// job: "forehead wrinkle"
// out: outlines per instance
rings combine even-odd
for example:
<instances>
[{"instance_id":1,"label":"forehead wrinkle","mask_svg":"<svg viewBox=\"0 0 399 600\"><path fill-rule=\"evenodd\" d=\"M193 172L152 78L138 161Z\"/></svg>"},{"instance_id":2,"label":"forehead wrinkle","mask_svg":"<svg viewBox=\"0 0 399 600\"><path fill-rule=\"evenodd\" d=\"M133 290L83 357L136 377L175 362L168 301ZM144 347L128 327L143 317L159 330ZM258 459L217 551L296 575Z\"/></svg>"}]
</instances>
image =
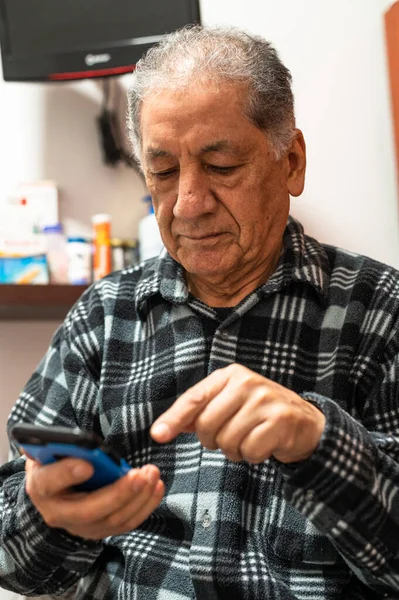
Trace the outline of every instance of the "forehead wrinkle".
<instances>
[{"instance_id":1,"label":"forehead wrinkle","mask_svg":"<svg viewBox=\"0 0 399 600\"><path fill-rule=\"evenodd\" d=\"M232 141L225 139L220 140L217 140L201 147L198 152L194 152L188 149L188 156L194 156L196 155L201 156L211 153L223 153L227 154L244 155L248 153L245 151ZM160 158L169 158L174 156L174 153L157 146L149 146L145 153L146 158L150 160Z\"/></svg>"},{"instance_id":2,"label":"forehead wrinkle","mask_svg":"<svg viewBox=\"0 0 399 600\"><path fill-rule=\"evenodd\" d=\"M207 144L200 149L200 154L204 154L214 152L222 152L229 153L239 151L235 144L227 140L219 140Z\"/></svg>"}]
</instances>

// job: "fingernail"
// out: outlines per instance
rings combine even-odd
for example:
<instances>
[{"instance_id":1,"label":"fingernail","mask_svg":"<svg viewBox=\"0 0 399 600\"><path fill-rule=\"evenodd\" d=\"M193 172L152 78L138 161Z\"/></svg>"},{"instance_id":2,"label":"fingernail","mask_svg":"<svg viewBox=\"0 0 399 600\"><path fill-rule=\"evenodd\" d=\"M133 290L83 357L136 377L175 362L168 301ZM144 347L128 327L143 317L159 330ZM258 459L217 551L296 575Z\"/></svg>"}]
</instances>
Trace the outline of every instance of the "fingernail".
<instances>
[{"instance_id":1,"label":"fingernail","mask_svg":"<svg viewBox=\"0 0 399 600\"><path fill-rule=\"evenodd\" d=\"M170 427L165 423L161 422L156 424L151 428L151 434L152 436L160 439L164 439L170 436L171 432Z\"/></svg>"},{"instance_id":2,"label":"fingernail","mask_svg":"<svg viewBox=\"0 0 399 600\"><path fill-rule=\"evenodd\" d=\"M149 484L152 486L156 483L159 478L158 472L156 470L150 469L146 472L146 477Z\"/></svg>"}]
</instances>

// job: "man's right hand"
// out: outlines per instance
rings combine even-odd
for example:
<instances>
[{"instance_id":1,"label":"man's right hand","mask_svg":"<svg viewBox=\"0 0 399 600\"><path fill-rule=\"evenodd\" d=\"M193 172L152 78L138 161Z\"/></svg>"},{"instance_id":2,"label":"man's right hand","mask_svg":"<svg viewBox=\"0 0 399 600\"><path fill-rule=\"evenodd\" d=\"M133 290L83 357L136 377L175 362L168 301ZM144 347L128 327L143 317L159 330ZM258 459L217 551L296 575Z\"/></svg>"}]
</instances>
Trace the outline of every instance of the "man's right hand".
<instances>
[{"instance_id":1,"label":"man's right hand","mask_svg":"<svg viewBox=\"0 0 399 600\"><path fill-rule=\"evenodd\" d=\"M32 501L48 526L63 529L73 535L96 540L125 533L135 529L148 518L160 503L164 494L164 484L160 478L159 469L153 465L147 465L139 469L133 469L124 476L112 484L91 492L79 492L71 491L71 487L87 481L93 473L93 467L86 461L68 458L49 465L41 465L27 457L26 464L26 490Z\"/></svg>"}]
</instances>

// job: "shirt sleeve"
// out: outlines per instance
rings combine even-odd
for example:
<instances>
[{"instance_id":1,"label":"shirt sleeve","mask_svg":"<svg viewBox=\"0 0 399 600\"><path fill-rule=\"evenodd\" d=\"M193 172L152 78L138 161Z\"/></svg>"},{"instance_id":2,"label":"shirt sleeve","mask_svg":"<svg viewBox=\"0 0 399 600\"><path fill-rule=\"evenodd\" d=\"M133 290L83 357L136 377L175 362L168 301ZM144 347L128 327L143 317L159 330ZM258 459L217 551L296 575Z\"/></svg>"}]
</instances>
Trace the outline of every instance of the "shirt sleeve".
<instances>
[{"instance_id":1,"label":"shirt sleeve","mask_svg":"<svg viewBox=\"0 0 399 600\"><path fill-rule=\"evenodd\" d=\"M65 530L48 527L25 491L25 481L24 458L20 457L15 447L11 444L11 460L0 468L0 586L18 593L28 595L61 594L75 584L91 567L102 551L103 543L69 535ZM88 302L86 296L74 307L64 323L56 332L47 353L30 379L13 409L9 418L8 429L17 421L40 425L93 428L95 419L85 418L81 408L82 404L93 406L98 394L98 374L96 370L101 320L96 303Z\"/></svg>"},{"instance_id":2,"label":"shirt sleeve","mask_svg":"<svg viewBox=\"0 0 399 600\"><path fill-rule=\"evenodd\" d=\"M284 492L286 500L311 521L332 542L359 579L372 589L386 595L399 590L399 383L399 357L397 353L381 366L381 376L375 384L369 397L364 399L362 419L355 419L340 407L339 403L315 393L306 393L301 395L320 409L326 417L326 426L318 446L310 458L295 465L279 466L283 471L285 481Z\"/></svg>"}]
</instances>

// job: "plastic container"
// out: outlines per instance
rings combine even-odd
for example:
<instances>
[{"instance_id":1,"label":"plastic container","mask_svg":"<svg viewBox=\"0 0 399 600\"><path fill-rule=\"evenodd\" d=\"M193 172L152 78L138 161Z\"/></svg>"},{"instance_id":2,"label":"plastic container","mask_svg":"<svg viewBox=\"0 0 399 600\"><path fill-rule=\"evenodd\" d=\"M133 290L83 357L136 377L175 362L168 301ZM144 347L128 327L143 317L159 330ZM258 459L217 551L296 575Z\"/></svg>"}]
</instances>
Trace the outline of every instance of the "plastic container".
<instances>
[{"instance_id":1,"label":"plastic container","mask_svg":"<svg viewBox=\"0 0 399 600\"><path fill-rule=\"evenodd\" d=\"M59 284L64 284L68 282L68 278L67 273L68 263L66 245L66 239L61 224L43 227L43 233L45 237L46 248L50 279L50 283Z\"/></svg>"},{"instance_id":2,"label":"plastic container","mask_svg":"<svg viewBox=\"0 0 399 600\"><path fill-rule=\"evenodd\" d=\"M124 254L123 241L118 238L111 238L111 247L112 267L112 271L118 271L123 269L125 265L124 264Z\"/></svg>"},{"instance_id":3,"label":"plastic container","mask_svg":"<svg viewBox=\"0 0 399 600\"><path fill-rule=\"evenodd\" d=\"M148 195L143 198L144 201L149 203L149 214L140 220L138 227L139 249L140 260L143 261L158 255L163 248L163 244L154 212L151 196Z\"/></svg>"},{"instance_id":4,"label":"plastic container","mask_svg":"<svg viewBox=\"0 0 399 600\"><path fill-rule=\"evenodd\" d=\"M92 245L90 241L80 237L68 237L67 243L68 265L68 282L72 285L86 285L91 283L92 277Z\"/></svg>"},{"instance_id":5,"label":"plastic container","mask_svg":"<svg viewBox=\"0 0 399 600\"><path fill-rule=\"evenodd\" d=\"M111 217L107 214L97 214L92 216L93 232L93 278L95 282L111 272L112 268L111 255L111 247L110 243L111 235Z\"/></svg>"}]
</instances>

